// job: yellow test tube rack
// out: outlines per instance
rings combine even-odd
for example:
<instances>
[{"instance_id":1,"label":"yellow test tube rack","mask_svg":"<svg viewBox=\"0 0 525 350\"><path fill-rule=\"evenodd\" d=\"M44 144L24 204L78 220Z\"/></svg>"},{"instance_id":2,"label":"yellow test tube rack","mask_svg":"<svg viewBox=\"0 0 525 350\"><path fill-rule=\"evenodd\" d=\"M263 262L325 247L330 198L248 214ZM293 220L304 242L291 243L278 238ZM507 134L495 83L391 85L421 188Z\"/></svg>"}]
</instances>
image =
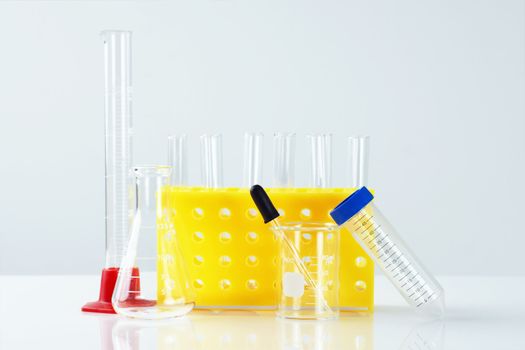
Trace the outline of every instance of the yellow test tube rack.
<instances>
[{"instance_id":1,"label":"yellow test tube rack","mask_svg":"<svg viewBox=\"0 0 525 350\"><path fill-rule=\"evenodd\" d=\"M276 237L263 221L250 196L248 189L232 188L211 189L199 187L180 187L168 186L163 189L162 198L170 212L178 243L188 267L190 276L197 295L196 307L206 309L252 309L257 310L274 309L277 302L277 271L278 243ZM340 305L342 311L373 312L374 278L374 265L366 253L352 237L350 233L342 230L340 242ZM287 189L266 189L281 214L280 222L308 221L317 222L333 222L328 212L355 190L339 188L330 189L291 188ZM159 277L171 273L158 269Z\"/></svg>"}]
</instances>

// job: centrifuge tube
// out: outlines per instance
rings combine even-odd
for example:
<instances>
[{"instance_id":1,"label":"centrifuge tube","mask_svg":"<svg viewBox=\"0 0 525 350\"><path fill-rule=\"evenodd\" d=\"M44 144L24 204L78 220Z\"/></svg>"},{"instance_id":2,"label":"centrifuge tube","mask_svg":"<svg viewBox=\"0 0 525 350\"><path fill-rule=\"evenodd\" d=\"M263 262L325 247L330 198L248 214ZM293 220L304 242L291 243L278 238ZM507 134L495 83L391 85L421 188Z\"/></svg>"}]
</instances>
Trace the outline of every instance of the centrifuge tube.
<instances>
[{"instance_id":1,"label":"centrifuge tube","mask_svg":"<svg viewBox=\"0 0 525 350\"><path fill-rule=\"evenodd\" d=\"M279 132L279 133L274 134L273 147L274 155L273 159L274 175L274 187L279 188L293 187L295 180L295 142L296 138L294 133Z\"/></svg>"},{"instance_id":2,"label":"centrifuge tube","mask_svg":"<svg viewBox=\"0 0 525 350\"><path fill-rule=\"evenodd\" d=\"M349 186L353 188L360 188L368 185L369 158L370 142L370 136L352 136L348 138L348 153L349 159L347 163L348 172Z\"/></svg>"},{"instance_id":3,"label":"centrifuge tube","mask_svg":"<svg viewBox=\"0 0 525 350\"><path fill-rule=\"evenodd\" d=\"M222 135L220 134L208 135L206 134L201 136L201 162L202 180L205 187L210 188L219 188L223 186L223 175L222 152Z\"/></svg>"},{"instance_id":4,"label":"centrifuge tube","mask_svg":"<svg viewBox=\"0 0 525 350\"><path fill-rule=\"evenodd\" d=\"M244 154L243 177L243 183L245 187L249 187L256 183L260 183L262 179L262 166L263 144L263 133L245 133L244 138Z\"/></svg>"},{"instance_id":5,"label":"centrifuge tube","mask_svg":"<svg viewBox=\"0 0 525 350\"><path fill-rule=\"evenodd\" d=\"M442 315L444 311L444 290L434 277L427 271L405 244L401 238L372 201L374 197L366 187L362 187L347 198L329 213L338 225L344 225L362 247L373 259L398 290L407 302L419 311L432 315Z\"/></svg>"},{"instance_id":6,"label":"centrifuge tube","mask_svg":"<svg viewBox=\"0 0 525 350\"><path fill-rule=\"evenodd\" d=\"M126 245L129 240L129 234L128 230L133 199L132 194L132 181L130 173L132 161L132 126L131 103L131 31L103 31L102 35L104 46L105 88L105 167L106 175L105 179L106 235L106 257L105 268L102 273L99 300L85 305L81 310L91 312L115 313L111 304L111 296L121 260L124 255Z\"/></svg>"},{"instance_id":7,"label":"centrifuge tube","mask_svg":"<svg viewBox=\"0 0 525 350\"><path fill-rule=\"evenodd\" d=\"M168 137L168 163L172 169L170 183L173 186L182 186L187 185L188 173L187 142L187 138L185 134L180 135L172 135Z\"/></svg>"},{"instance_id":8,"label":"centrifuge tube","mask_svg":"<svg viewBox=\"0 0 525 350\"><path fill-rule=\"evenodd\" d=\"M310 186L314 188L329 188L332 184L332 134L312 134L307 136L310 144L311 154L311 175Z\"/></svg>"}]
</instances>

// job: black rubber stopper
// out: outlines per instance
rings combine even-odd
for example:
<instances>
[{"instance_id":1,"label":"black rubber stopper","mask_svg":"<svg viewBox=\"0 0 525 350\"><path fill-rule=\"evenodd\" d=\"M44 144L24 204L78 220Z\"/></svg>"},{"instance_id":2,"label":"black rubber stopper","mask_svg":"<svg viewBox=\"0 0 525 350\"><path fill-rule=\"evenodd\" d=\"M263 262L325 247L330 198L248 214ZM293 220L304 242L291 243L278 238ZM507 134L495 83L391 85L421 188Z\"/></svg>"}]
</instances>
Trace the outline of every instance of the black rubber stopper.
<instances>
[{"instance_id":1,"label":"black rubber stopper","mask_svg":"<svg viewBox=\"0 0 525 350\"><path fill-rule=\"evenodd\" d=\"M251 187L250 192L252 198L263 218L265 224L275 219L280 216L280 215L267 194L263 187L259 185L255 185Z\"/></svg>"}]
</instances>

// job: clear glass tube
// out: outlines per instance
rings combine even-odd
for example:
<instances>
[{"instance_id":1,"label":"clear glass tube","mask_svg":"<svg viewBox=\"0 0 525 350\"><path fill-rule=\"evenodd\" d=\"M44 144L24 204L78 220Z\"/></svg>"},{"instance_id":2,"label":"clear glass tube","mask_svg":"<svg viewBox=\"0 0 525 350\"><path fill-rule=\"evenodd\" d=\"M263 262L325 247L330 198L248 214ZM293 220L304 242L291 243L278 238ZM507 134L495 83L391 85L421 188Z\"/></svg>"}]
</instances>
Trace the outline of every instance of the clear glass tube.
<instances>
[{"instance_id":1,"label":"clear glass tube","mask_svg":"<svg viewBox=\"0 0 525 350\"><path fill-rule=\"evenodd\" d=\"M204 186L208 188L218 188L223 187L223 175L222 140L222 134L209 135L205 134L201 136L201 161L202 181Z\"/></svg>"},{"instance_id":2,"label":"clear glass tube","mask_svg":"<svg viewBox=\"0 0 525 350\"><path fill-rule=\"evenodd\" d=\"M170 182L172 186L183 186L187 185L188 175L188 162L187 155L188 151L187 144L187 136L184 134L180 135L172 135L168 137L168 163L172 168L172 170Z\"/></svg>"},{"instance_id":3,"label":"clear glass tube","mask_svg":"<svg viewBox=\"0 0 525 350\"><path fill-rule=\"evenodd\" d=\"M310 144L311 156L311 165L310 186L314 188L328 188L332 186L332 134L312 134L307 136Z\"/></svg>"},{"instance_id":4,"label":"clear glass tube","mask_svg":"<svg viewBox=\"0 0 525 350\"><path fill-rule=\"evenodd\" d=\"M293 187L295 183L295 157L296 137L295 133L280 132L275 134L274 135L273 144L274 158L273 156L274 178L274 187L279 188Z\"/></svg>"},{"instance_id":5,"label":"clear glass tube","mask_svg":"<svg viewBox=\"0 0 525 350\"><path fill-rule=\"evenodd\" d=\"M348 138L348 151L349 159L347 163L348 171L349 186L355 188L360 188L363 186L368 186L369 161L370 143L370 136L352 136Z\"/></svg>"},{"instance_id":6,"label":"clear glass tube","mask_svg":"<svg viewBox=\"0 0 525 350\"><path fill-rule=\"evenodd\" d=\"M262 133L245 133L244 138L244 154L243 177L243 184L246 188L256 184L262 183L262 173L263 141L264 137Z\"/></svg>"},{"instance_id":7,"label":"clear glass tube","mask_svg":"<svg viewBox=\"0 0 525 350\"><path fill-rule=\"evenodd\" d=\"M444 313L444 291L439 283L423 266L407 246L393 227L383 215L374 203L370 202L343 224L363 248L374 260L388 278L398 290L407 302L419 311L430 315L439 316ZM344 203L350 201L350 197Z\"/></svg>"},{"instance_id":8,"label":"clear glass tube","mask_svg":"<svg viewBox=\"0 0 525 350\"><path fill-rule=\"evenodd\" d=\"M191 285L189 275L179 245L168 204L169 199L164 190L169 183L171 168L167 166L141 166L134 169L136 198L132 221L130 238L126 246L126 253L121 263L112 299L112 304L115 310L119 314L134 318L149 319L158 319L175 317L183 315L191 311L194 305L195 295Z\"/></svg>"},{"instance_id":9,"label":"clear glass tube","mask_svg":"<svg viewBox=\"0 0 525 350\"><path fill-rule=\"evenodd\" d=\"M102 35L104 46L105 88L105 145L106 175L105 179L106 191L106 268L118 267L124 254L126 244L129 239L128 227L130 219L129 215L132 201L130 194L132 190L132 182L130 173L132 162L132 122L131 99L131 32L127 31L103 31Z\"/></svg>"}]
</instances>

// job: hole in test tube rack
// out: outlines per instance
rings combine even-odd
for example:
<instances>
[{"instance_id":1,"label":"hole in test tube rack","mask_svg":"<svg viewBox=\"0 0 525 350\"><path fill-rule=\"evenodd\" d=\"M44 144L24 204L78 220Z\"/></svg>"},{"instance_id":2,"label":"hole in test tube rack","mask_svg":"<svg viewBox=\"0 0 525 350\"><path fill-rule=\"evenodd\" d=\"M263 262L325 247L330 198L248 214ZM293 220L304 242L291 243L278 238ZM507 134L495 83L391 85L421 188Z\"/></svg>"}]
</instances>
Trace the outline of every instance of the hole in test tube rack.
<instances>
[{"instance_id":1,"label":"hole in test tube rack","mask_svg":"<svg viewBox=\"0 0 525 350\"><path fill-rule=\"evenodd\" d=\"M198 231L196 232L194 232L193 237L194 241L197 242L203 242L204 240L204 234L202 232Z\"/></svg>"},{"instance_id":2,"label":"hole in test tube rack","mask_svg":"<svg viewBox=\"0 0 525 350\"><path fill-rule=\"evenodd\" d=\"M304 220L309 220L311 218L312 214L310 209L308 208L303 208L300 212L300 217Z\"/></svg>"},{"instance_id":3,"label":"hole in test tube rack","mask_svg":"<svg viewBox=\"0 0 525 350\"><path fill-rule=\"evenodd\" d=\"M301 236L303 243L306 243L307 244L312 242L312 234L310 233L303 233Z\"/></svg>"},{"instance_id":4,"label":"hole in test tube rack","mask_svg":"<svg viewBox=\"0 0 525 350\"><path fill-rule=\"evenodd\" d=\"M202 265L204 262L204 258L201 256L198 255L194 257L193 261L195 265Z\"/></svg>"},{"instance_id":5,"label":"hole in test tube rack","mask_svg":"<svg viewBox=\"0 0 525 350\"><path fill-rule=\"evenodd\" d=\"M259 235L255 232L248 232L246 235L246 240L247 242L252 244L257 242L259 238Z\"/></svg>"},{"instance_id":6,"label":"hole in test tube rack","mask_svg":"<svg viewBox=\"0 0 525 350\"><path fill-rule=\"evenodd\" d=\"M203 218L204 216L204 210L201 208L194 208L192 212L192 216L196 219L199 220Z\"/></svg>"},{"instance_id":7,"label":"hole in test tube rack","mask_svg":"<svg viewBox=\"0 0 525 350\"><path fill-rule=\"evenodd\" d=\"M258 265L258 258L255 256L251 255L246 258L246 265L250 267L254 267Z\"/></svg>"},{"instance_id":8,"label":"hole in test tube rack","mask_svg":"<svg viewBox=\"0 0 525 350\"><path fill-rule=\"evenodd\" d=\"M219 262L220 266L226 267L231 265L232 261L230 257L225 255L219 258Z\"/></svg>"},{"instance_id":9,"label":"hole in test tube rack","mask_svg":"<svg viewBox=\"0 0 525 350\"><path fill-rule=\"evenodd\" d=\"M309 256L304 256L302 259L303 262L306 267L309 267L312 261L311 257Z\"/></svg>"},{"instance_id":10,"label":"hole in test tube rack","mask_svg":"<svg viewBox=\"0 0 525 350\"><path fill-rule=\"evenodd\" d=\"M219 283L219 285L220 289L225 290L229 289L231 286L231 282L227 279L222 279Z\"/></svg>"},{"instance_id":11,"label":"hole in test tube rack","mask_svg":"<svg viewBox=\"0 0 525 350\"><path fill-rule=\"evenodd\" d=\"M246 212L246 216L247 218L252 220L255 219L258 215L258 211L254 208L249 208Z\"/></svg>"},{"instance_id":12,"label":"hole in test tube rack","mask_svg":"<svg viewBox=\"0 0 525 350\"><path fill-rule=\"evenodd\" d=\"M365 282L360 280L357 280L354 285L355 289L359 292L364 292L366 290L367 286Z\"/></svg>"},{"instance_id":13,"label":"hole in test tube rack","mask_svg":"<svg viewBox=\"0 0 525 350\"><path fill-rule=\"evenodd\" d=\"M359 268L363 268L367 265L367 261L365 257L360 256L355 259L355 265Z\"/></svg>"},{"instance_id":14,"label":"hole in test tube rack","mask_svg":"<svg viewBox=\"0 0 525 350\"><path fill-rule=\"evenodd\" d=\"M249 279L246 283L246 285L247 289L253 291L257 290L259 286L258 283L255 279Z\"/></svg>"},{"instance_id":15,"label":"hole in test tube rack","mask_svg":"<svg viewBox=\"0 0 525 350\"><path fill-rule=\"evenodd\" d=\"M222 219L229 219L231 216L231 211L227 208L221 208L219 211L219 217Z\"/></svg>"},{"instance_id":16,"label":"hole in test tube rack","mask_svg":"<svg viewBox=\"0 0 525 350\"><path fill-rule=\"evenodd\" d=\"M329 280L328 282L327 280L327 289L329 290L333 290L334 286L334 282L333 280Z\"/></svg>"},{"instance_id":17,"label":"hole in test tube rack","mask_svg":"<svg viewBox=\"0 0 525 350\"><path fill-rule=\"evenodd\" d=\"M228 232L221 232L219 236L219 238L220 242L225 243L229 243L231 240L231 234Z\"/></svg>"}]
</instances>

